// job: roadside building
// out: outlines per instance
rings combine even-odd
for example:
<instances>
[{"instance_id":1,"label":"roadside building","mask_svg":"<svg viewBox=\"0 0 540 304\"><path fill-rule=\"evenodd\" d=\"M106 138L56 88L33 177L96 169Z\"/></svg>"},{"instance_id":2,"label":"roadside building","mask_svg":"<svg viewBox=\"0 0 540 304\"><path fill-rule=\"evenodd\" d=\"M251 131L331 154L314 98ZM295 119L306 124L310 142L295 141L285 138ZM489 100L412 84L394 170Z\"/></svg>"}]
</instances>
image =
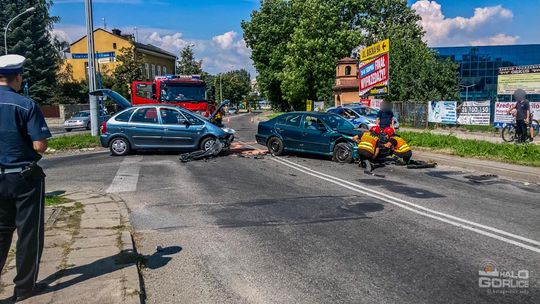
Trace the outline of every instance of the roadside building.
<instances>
[{"instance_id":1,"label":"roadside building","mask_svg":"<svg viewBox=\"0 0 540 304\"><path fill-rule=\"evenodd\" d=\"M460 83L462 86L460 95L462 100L488 100L495 101L497 98L502 101L509 99L509 96L497 95L498 72L500 67L523 66L540 64L540 44L530 44L527 45L476 46L444 47L432 48L443 58L450 58L459 64ZM540 101L540 95L530 95L526 97L531 101Z\"/></svg>"},{"instance_id":2,"label":"roadside building","mask_svg":"<svg viewBox=\"0 0 540 304\"><path fill-rule=\"evenodd\" d=\"M129 48L134 47L137 54L144 54L143 64L141 67L143 74L143 80L151 80L158 76L175 73L174 68L176 59L175 55L153 45L136 42L132 34L123 34L119 29L114 29L110 32L100 28L94 31L94 42L96 54L97 68L101 73L108 74L112 73L118 64L116 59L122 48ZM74 80L82 80L87 77L88 59L86 35L70 45L69 49L66 55L66 63L72 66Z\"/></svg>"},{"instance_id":3,"label":"roadside building","mask_svg":"<svg viewBox=\"0 0 540 304\"><path fill-rule=\"evenodd\" d=\"M359 92L359 85L357 77L357 70L358 60L348 57L338 60L336 67L336 80L335 84L332 89L334 94L335 106L340 106L342 105L360 101Z\"/></svg>"}]
</instances>

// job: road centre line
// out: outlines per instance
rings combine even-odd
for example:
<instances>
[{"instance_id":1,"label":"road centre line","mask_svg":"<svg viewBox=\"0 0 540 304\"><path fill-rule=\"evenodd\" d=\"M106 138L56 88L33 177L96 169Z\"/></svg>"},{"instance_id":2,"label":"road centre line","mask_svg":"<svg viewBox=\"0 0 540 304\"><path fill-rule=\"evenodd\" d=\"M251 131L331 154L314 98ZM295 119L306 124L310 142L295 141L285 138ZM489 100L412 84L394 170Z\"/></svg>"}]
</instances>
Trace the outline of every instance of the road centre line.
<instances>
[{"instance_id":1,"label":"road centre line","mask_svg":"<svg viewBox=\"0 0 540 304\"><path fill-rule=\"evenodd\" d=\"M134 157L128 157L124 158L110 186L106 191L106 193L132 192L136 191L138 182L141 163L143 156L136 156Z\"/></svg>"},{"instance_id":2,"label":"road centre line","mask_svg":"<svg viewBox=\"0 0 540 304\"><path fill-rule=\"evenodd\" d=\"M329 175L322 173L279 157L274 157L270 159L281 164L309 175L335 184L353 191L359 193L378 199L407 210L442 222L478 233L537 253L540 253L540 248L534 247L530 245L514 240L486 231L488 230L536 245L540 245L540 242L503 231L498 229L473 222L450 215L417 205L372 189L368 189L360 185ZM481 228L486 230L478 229ZM475 226L480 228L475 228Z\"/></svg>"}]
</instances>

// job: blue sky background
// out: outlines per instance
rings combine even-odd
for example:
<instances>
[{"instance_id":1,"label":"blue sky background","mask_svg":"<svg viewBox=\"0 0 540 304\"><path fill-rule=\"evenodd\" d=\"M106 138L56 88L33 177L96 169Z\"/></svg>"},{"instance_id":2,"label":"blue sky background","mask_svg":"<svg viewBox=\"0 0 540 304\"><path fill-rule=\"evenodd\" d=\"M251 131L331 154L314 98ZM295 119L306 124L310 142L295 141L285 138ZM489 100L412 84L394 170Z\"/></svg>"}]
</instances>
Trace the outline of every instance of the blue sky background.
<instances>
[{"instance_id":1,"label":"blue sky background","mask_svg":"<svg viewBox=\"0 0 540 304\"><path fill-rule=\"evenodd\" d=\"M251 12L259 6L259 0L115 0L94 0L94 27L103 27L102 17L106 19L108 29L119 28L124 32L135 32L134 28L138 27L138 38L140 42L151 43L175 53L188 44L194 43L197 57L202 59L205 70L214 73L240 68L246 68L254 75L255 71L249 58L250 52L242 39L241 20L249 18ZM515 44L540 43L540 0L460 0L410 1L408 5L412 5L423 18L422 24L427 33L425 38L428 44L435 46L481 44ZM55 27L55 33L67 41L75 41L85 34L84 0L56 0L51 12L62 19Z\"/></svg>"}]
</instances>

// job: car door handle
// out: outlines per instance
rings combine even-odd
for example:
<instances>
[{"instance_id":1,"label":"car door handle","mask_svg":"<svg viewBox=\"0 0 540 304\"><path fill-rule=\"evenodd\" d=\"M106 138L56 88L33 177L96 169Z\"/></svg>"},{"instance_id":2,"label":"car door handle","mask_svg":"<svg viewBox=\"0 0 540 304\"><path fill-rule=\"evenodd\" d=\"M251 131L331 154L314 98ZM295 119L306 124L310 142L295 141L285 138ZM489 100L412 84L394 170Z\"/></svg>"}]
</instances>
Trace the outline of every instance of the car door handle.
<instances>
[{"instance_id":1,"label":"car door handle","mask_svg":"<svg viewBox=\"0 0 540 304\"><path fill-rule=\"evenodd\" d=\"M276 128L276 131L281 132L284 130L280 128Z\"/></svg>"}]
</instances>

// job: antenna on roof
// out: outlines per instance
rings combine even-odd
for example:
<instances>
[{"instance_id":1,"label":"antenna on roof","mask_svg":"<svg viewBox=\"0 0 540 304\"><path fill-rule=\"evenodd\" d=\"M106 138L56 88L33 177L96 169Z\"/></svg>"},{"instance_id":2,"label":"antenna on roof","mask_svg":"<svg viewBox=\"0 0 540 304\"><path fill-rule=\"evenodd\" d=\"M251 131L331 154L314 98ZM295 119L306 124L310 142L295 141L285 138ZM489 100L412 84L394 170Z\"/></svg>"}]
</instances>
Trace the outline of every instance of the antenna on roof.
<instances>
[{"instance_id":1,"label":"antenna on roof","mask_svg":"<svg viewBox=\"0 0 540 304\"><path fill-rule=\"evenodd\" d=\"M107 30L106 18L104 17L102 18L101 18L103 22L103 26L104 30Z\"/></svg>"}]
</instances>

